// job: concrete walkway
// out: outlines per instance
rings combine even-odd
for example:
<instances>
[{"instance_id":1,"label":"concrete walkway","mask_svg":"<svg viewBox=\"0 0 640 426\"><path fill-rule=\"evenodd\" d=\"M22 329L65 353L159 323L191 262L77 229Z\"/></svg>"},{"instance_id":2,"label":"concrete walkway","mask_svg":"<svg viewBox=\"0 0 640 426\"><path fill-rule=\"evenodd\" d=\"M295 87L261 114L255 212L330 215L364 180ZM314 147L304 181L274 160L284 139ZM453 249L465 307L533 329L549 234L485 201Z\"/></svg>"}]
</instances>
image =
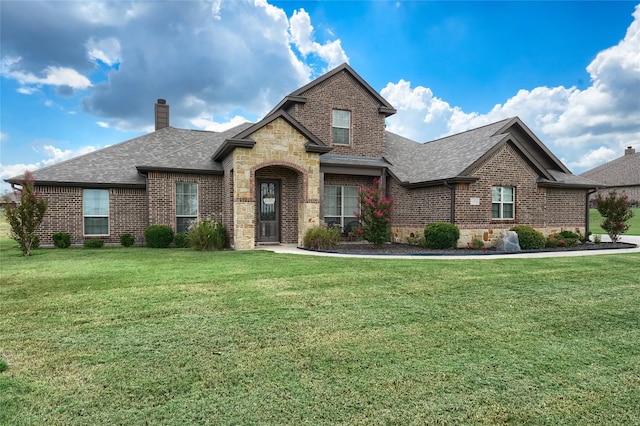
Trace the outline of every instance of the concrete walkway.
<instances>
[{"instance_id":1,"label":"concrete walkway","mask_svg":"<svg viewBox=\"0 0 640 426\"><path fill-rule=\"evenodd\" d=\"M481 259L485 260L511 258L538 258L561 257L591 256L595 255L610 254L636 253L640 255L640 236L622 236L621 242L636 244L637 248L629 249L584 250L568 251L560 251L529 253L495 254L471 255L380 255L354 254L330 253L319 252L301 249L294 244L272 245L261 246L259 249L282 254L292 254L333 257L391 259L437 260L454 259ZM602 241L605 242L610 241L609 237L603 234Z\"/></svg>"}]
</instances>

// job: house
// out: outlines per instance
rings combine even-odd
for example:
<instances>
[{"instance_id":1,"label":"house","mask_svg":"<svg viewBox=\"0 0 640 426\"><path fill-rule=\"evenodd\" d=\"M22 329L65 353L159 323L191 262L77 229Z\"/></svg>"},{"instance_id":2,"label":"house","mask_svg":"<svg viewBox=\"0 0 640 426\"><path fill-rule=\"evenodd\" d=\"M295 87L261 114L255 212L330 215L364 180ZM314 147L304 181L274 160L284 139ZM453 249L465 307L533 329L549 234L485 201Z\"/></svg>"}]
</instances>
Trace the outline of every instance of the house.
<instances>
[{"instance_id":1,"label":"house","mask_svg":"<svg viewBox=\"0 0 640 426\"><path fill-rule=\"evenodd\" d=\"M395 240L405 242L410 235L421 235L426 224L438 221L453 222L461 229L460 246L477 237L492 245L504 231L519 223L532 226L547 234L564 229L585 231L587 224L586 205L589 192L597 186L588 179L573 175L518 117L422 144L385 131L385 119L397 111L347 64L343 64L283 98L262 120L221 132L180 129L169 126L169 106L161 98L155 106L155 132L32 172L39 191L48 201L47 216L39 233L43 245L52 244L51 235L56 232L70 232L73 244L81 244L87 238L101 238L116 245L122 233L133 233L141 243L146 226L166 223L178 232L185 230L191 220L198 218L216 218L226 226L231 247L248 250L266 243L295 243L301 245L304 233L322 221L347 229L354 221L358 205L357 186L370 185L376 178L395 202L391 225ZM6 181L16 184L18 177Z\"/></svg>"},{"instance_id":2,"label":"house","mask_svg":"<svg viewBox=\"0 0 640 426\"><path fill-rule=\"evenodd\" d=\"M602 190L603 196L614 190L619 194L627 194L630 205L635 206L640 206L640 153L630 146L625 149L623 156L581 174L580 176L592 180L601 184L606 188ZM592 203L594 202L592 196Z\"/></svg>"}]
</instances>

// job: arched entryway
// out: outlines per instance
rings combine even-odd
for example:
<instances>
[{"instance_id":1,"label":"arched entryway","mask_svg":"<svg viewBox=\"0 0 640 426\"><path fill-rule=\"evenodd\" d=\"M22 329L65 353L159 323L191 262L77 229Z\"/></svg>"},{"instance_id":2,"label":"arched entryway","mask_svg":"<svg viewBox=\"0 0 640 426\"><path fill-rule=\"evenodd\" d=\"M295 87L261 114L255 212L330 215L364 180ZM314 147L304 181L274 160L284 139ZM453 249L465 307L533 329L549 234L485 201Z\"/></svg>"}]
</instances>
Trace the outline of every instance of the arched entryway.
<instances>
[{"instance_id":1,"label":"arched entryway","mask_svg":"<svg viewBox=\"0 0 640 426\"><path fill-rule=\"evenodd\" d=\"M303 176L301 172L295 169L281 165L271 165L255 170L255 183L256 217L255 240L257 244L282 243L297 243L299 230L299 206L303 199Z\"/></svg>"}]
</instances>

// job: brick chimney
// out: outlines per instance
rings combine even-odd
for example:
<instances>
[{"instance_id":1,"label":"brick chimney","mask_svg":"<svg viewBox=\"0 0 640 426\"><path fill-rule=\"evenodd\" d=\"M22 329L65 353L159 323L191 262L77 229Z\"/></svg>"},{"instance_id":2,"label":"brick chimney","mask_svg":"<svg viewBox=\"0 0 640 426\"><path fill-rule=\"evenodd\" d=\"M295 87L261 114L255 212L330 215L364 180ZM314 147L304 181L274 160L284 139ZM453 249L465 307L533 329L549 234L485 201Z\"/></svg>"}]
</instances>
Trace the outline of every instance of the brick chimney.
<instances>
[{"instance_id":1,"label":"brick chimney","mask_svg":"<svg viewBox=\"0 0 640 426\"><path fill-rule=\"evenodd\" d=\"M625 155L631 155L636 153L635 149L630 146L625 149Z\"/></svg>"},{"instance_id":2,"label":"brick chimney","mask_svg":"<svg viewBox=\"0 0 640 426\"><path fill-rule=\"evenodd\" d=\"M157 103L155 105L155 131L169 126L169 105L167 105L165 99L157 99Z\"/></svg>"}]
</instances>

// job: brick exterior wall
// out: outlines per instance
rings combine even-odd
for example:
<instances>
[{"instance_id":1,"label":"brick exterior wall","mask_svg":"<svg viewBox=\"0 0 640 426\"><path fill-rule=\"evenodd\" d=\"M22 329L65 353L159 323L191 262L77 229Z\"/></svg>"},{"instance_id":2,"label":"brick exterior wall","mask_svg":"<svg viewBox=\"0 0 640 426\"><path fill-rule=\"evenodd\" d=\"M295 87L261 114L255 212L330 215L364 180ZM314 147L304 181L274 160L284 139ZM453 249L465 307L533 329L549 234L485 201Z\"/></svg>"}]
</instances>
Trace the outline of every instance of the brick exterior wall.
<instances>
[{"instance_id":1,"label":"brick exterior wall","mask_svg":"<svg viewBox=\"0 0 640 426\"><path fill-rule=\"evenodd\" d=\"M515 225L529 225L539 230L546 236L565 230L585 232L586 219L585 215L586 189L564 189L539 187L536 182L537 174L511 145L506 145L473 171L472 175L479 179L474 183L455 184L455 222L462 234L457 246L463 247L474 238L482 239L487 246L495 245L501 235ZM435 222L450 222L451 190L443 185L423 188L409 189L401 187L396 179L390 178L388 182L388 195L395 198L394 212L392 216L392 230L397 241L405 242L410 234L421 236L426 225ZM515 188L515 220L492 220L492 200L491 190L493 186L509 186ZM473 206L470 199L477 199L480 203Z\"/></svg>"},{"instance_id":2,"label":"brick exterior wall","mask_svg":"<svg viewBox=\"0 0 640 426\"><path fill-rule=\"evenodd\" d=\"M104 240L106 244L119 244L121 234L130 233L136 237L136 244L142 244L144 231L147 225L147 211L146 194L144 189L109 188L109 236L85 237L83 233L83 189L78 187L58 187L40 186L36 188L47 203L47 210L44 221L37 232L43 247L53 246L52 234L58 232L66 232L70 234L72 245L82 245L86 238L99 238Z\"/></svg>"},{"instance_id":3,"label":"brick exterior wall","mask_svg":"<svg viewBox=\"0 0 640 426\"><path fill-rule=\"evenodd\" d=\"M384 143L385 115L378 112L378 102L345 71L343 71L304 92L302 96L307 97L307 102L303 104L297 104L288 111L297 120L327 145L333 146L332 155L360 156L366 157L380 158L384 151ZM347 110L351 112L351 141L350 145L332 145L332 113L333 109Z\"/></svg>"},{"instance_id":4,"label":"brick exterior wall","mask_svg":"<svg viewBox=\"0 0 640 426\"><path fill-rule=\"evenodd\" d=\"M630 206L635 207L640 207L640 185L632 185L628 186L612 187L599 190L598 192L602 194L603 197L607 197L611 191L615 191L618 196L623 195L627 195ZM590 208L596 208L596 194L592 194L590 197Z\"/></svg>"},{"instance_id":5,"label":"brick exterior wall","mask_svg":"<svg viewBox=\"0 0 640 426\"><path fill-rule=\"evenodd\" d=\"M422 236L426 224L437 222L451 222L451 189L441 186L436 186L412 189L403 188L397 179L390 177L387 181L387 194L394 199L394 207L391 218L391 224L394 240L398 242L406 242L411 235Z\"/></svg>"},{"instance_id":6,"label":"brick exterior wall","mask_svg":"<svg viewBox=\"0 0 640 426\"><path fill-rule=\"evenodd\" d=\"M147 189L149 200L149 224L169 225L176 232L176 183L180 182L189 183L198 183L198 219L215 219L224 223L225 219L223 215L223 177L216 175L201 175L178 173L149 172L147 179Z\"/></svg>"}]
</instances>

